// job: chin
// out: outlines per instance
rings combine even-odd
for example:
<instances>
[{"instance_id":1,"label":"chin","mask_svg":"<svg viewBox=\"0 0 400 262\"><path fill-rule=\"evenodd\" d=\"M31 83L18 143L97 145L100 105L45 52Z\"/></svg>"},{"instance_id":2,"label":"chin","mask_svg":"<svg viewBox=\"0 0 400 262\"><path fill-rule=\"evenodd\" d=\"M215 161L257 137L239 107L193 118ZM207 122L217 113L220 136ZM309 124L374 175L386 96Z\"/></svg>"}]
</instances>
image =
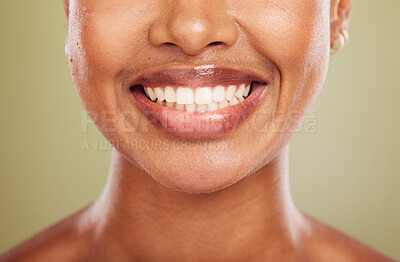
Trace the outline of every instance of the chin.
<instances>
[{"instance_id":1,"label":"chin","mask_svg":"<svg viewBox=\"0 0 400 262\"><path fill-rule=\"evenodd\" d=\"M222 190L228 188L241 178L234 172L228 172L220 173L207 171L211 173L209 173L202 171L199 172L190 170L185 172L173 172L160 174L158 173L149 173L157 182L166 187L174 191L182 192L187 193L195 193L199 194L204 193L210 193Z\"/></svg>"},{"instance_id":2,"label":"chin","mask_svg":"<svg viewBox=\"0 0 400 262\"><path fill-rule=\"evenodd\" d=\"M139 162L139 166L146 171L147 175L150 175L155 181L168 188L175 191L190 193L208 193L218 191L226 188L234 184L246 175L244 163L245 159L243 159L237 154L223 154L219 152L210 151L205 154L200 152L178 152L175 154L171 152L167 153L168 157L163 155L155 156L150 162L148 157ZM238 155L240 159L237 159Z\"/></svg>"}]
</instances>

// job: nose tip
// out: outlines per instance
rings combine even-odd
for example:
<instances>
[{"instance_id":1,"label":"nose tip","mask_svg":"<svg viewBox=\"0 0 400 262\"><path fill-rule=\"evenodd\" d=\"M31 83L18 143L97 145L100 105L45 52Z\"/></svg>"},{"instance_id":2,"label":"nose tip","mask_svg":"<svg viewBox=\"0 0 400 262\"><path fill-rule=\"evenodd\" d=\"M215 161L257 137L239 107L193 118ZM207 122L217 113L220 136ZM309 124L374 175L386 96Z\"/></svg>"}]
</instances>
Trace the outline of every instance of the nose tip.
<instances>
[{"instance_id":1,"label":"nose tip","mask_svg":"<svg viewBox=\"0 0 400 262\"><path fill-rule=\"evenodd\" d=\"M237 35L237 30L236 25L230 17L220 11L216 12L206 12L197 8L193 8L186 9L181 7L178 9L174 9L169 15L165 16L152 24L149 35L151 43L156 46L162 46L166 44L178 46L186 55L197 55L203 52L209 46L219 45L230 46L236 41Z\"/></svg>"}]
</instances>

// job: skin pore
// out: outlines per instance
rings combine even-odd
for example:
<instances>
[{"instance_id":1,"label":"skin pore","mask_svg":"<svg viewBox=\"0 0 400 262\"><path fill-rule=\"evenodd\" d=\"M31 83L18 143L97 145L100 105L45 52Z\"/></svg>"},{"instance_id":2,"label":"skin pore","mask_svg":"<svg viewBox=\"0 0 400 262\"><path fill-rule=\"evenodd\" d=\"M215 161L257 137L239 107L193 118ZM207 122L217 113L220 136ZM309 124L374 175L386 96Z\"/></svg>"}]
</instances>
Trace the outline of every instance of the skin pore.
<instances>
[{"instance_id":1,"label":"skin pore","mask_svg":"<svg viewBox=\"0 0 400 262\"><path fill-rule=\"evenodd\" d=\"M316 221L297 209L290 194L288 166L288 142L316 99L324 83L328 68L330 47L336 43L340 31L348 29L352 0L315 0L303 1L281 0L123 0L72 0L64 2L68 21L67 55L72 77L82 103L97 126L114 147L108 181L102 193L94 203L29 240L1 257L0 261L158 261L219 261L391 261L378 253L335 230ZM168 134L152 124L132 102L131 85L138 76L151 70L180 66L192 67L208 65L226 67L249 71L261 76L268 85L253 113L237 128L220 136L204 139L185 139Z\"/></svg>"}]
</instances>

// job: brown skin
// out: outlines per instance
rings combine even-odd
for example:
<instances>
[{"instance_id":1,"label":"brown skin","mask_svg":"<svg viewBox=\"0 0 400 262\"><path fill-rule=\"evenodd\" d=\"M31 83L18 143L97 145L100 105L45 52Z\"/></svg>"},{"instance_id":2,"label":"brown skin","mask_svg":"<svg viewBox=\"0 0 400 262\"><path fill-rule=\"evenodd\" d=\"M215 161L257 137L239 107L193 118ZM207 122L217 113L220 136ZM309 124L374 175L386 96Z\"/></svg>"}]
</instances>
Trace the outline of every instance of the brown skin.
<instances>
[{"instance_id":1,"label":"brown skin","mask_svg":"<svg viewBox=\"0 0 400 262\"><path fill-rule=\"evenodd\" d=\"M102 132L117 149L113 153L109 179L103 193L94 203L2 256L0 261L83 261L197 261L392 261L378 253L337 231L314 220L297 209L291 198L288 177L288 141L314 102L325 80L329 61L329 49L337 40L338 31L348 28L352 0L316 0L302 1L276 0L215 0L211 1L157 0L75 0L65 4L69 24L68 37L68 56L73 79L82 102ZM270 90L252 115L238 128L216 139L199 141L182 139L168 135L150 124L133 105L127 93L130 81L144 70L164 65L198 65L215 64L252 70L271 79ZM130 141L163 141L164 149L128 147ZM117 121L126 112L132 112L132 118L125 122ZM123 123L136 126L135 132L124 132ZM102 117L103 112L112 112L113 119ZM228 142L229 150L214 146ZM168 150L175 144L181 145L181 150ZM268 122L273 128L261 130Z\"/></svg>"}]
</instances>

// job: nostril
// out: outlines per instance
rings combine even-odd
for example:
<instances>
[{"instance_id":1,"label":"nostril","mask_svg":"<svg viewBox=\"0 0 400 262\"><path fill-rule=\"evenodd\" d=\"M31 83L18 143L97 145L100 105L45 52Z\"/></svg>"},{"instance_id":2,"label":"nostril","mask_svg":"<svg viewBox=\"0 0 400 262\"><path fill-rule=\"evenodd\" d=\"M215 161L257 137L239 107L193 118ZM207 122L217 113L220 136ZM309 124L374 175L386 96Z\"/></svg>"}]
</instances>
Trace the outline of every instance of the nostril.
<instances>
[{"instance_id":1,"label":"nostril","mask_svg":"<svg viewBox=\"0 0 400 262\"><path fill-rule=\"evenodd\" d=\"M210 42L209 46L221 45L224 43L220 41L215 41L211 43Z\"/></svg>"},{"instance_id":2,"label":"nostril","mask_svg":"<svg viewBox=\"0 0 400 262\"><path fill-rule=\"evenodd\" d=\"M174 46L177 45L171 42L166 42L161 45L166 46Z\"/></svg>"}]
</instances>

